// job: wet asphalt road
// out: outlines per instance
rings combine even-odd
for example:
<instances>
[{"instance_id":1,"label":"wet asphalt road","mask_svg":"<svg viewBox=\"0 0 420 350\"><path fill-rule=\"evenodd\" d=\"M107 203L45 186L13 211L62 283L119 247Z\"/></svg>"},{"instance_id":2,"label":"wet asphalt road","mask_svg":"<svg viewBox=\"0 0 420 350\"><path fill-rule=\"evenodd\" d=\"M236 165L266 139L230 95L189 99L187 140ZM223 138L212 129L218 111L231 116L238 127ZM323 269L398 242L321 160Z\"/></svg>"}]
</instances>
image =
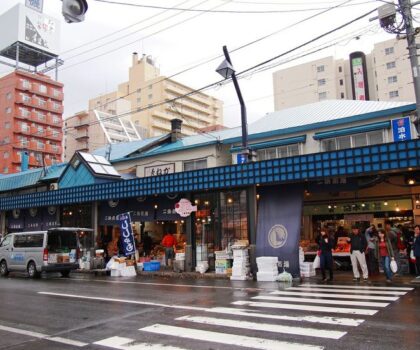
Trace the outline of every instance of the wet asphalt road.
<instances>
[{"instance_id":1,"label":"wet asphalt road","mask_svg":"<svg viewBox=\"0 0 420 350\"><path fill-rule=\"evenodd\" d=\"M0 280L0 349L29 349L33 350L58 349L96 349L100 350L113 349L131 350L152 349L189 349L193 350L216 349L383 349L420 349L420 288L411 290L391 289L374 289L365 287L389 287L383 284L343 287L337 282L319 291L311 289L294 290L275 283L237 282L214 280L148 279L144 277L130 278L91 277L75 274L68 279L51 276L37 280L31 280L22 275L15 274ZM408 285L395 285L394 287L412 287ZM291 300L275 300L279 298L291 298ZM272 294L279 291L289 294ZM368 304L353 305L360 302Z\"/></svg>"}]
</instances>

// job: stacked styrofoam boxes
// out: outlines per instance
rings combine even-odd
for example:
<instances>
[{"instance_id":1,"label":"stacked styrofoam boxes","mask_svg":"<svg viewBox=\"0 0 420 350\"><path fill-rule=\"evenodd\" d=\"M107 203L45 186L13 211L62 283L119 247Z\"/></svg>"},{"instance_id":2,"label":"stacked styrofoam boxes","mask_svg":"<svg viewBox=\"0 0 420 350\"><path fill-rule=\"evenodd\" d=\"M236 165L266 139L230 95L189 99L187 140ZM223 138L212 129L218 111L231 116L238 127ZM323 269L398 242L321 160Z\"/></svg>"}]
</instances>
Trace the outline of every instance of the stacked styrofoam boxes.
<instances>
[{"instance_id":1,"label":"stacked styrofoam boxes","mask_svg":"<svg viewBox=\"0 0 420 350\"><path fill-rule=\"evenodd\" d=\"M228 251L222 250L224 251L215 251L215 270L216 274L225 274L227 273L227 269L231 267L231 263L232 255L227 252Z\"/></svg>"},{"instance_id":2,"label":"stacked styrofoam boxes","mask_svg":"<svg viewBox=\"0 0 420 350\"><path fill-rule=\"evenodd\" d=\"M313 266L313 263L311 262L300 262L300 271L301 277L311 277L316 276L316 272Z\"/></svg>"},{"instance_id":3,"label":"stacked styrofoam boxes","mask_svg":"<svg viewBox=\"0 0 420 350\"><path fill-rule=\"evenodd\" d=\"M233 259L232 276L229 278L232 280L247 280L248 277L250 273L250 265L248 249L242 247L238 249L236 249L232 247L233 255Z\"/></svg>"},{"instance_id":4,"label":"stacked styrofoam boxes","mask_svg":"<svg viewBox=\"0 0 420 350\"><path fill-rule=\"evenodd\" d=\"M259 257L256 259L258 268L257 277L257 281L276 281L276 279L278 275L278 257Z\"/></svg>"}]
</instances>

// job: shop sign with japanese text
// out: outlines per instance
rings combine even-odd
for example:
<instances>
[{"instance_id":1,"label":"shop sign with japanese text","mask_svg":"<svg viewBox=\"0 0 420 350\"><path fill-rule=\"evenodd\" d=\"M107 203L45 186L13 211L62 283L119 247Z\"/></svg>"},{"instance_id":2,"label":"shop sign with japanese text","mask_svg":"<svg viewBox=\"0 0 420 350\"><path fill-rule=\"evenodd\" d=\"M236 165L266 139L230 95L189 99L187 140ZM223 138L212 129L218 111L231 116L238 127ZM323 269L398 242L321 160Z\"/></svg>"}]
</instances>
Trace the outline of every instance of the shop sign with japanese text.
<instances>
[{"instance_id":1,"label":"shop sign with japanese text","mask_svg":"<svg viewBox=\"0 0 420 350\"><path fill-rule=\"evenodd\" d=\"M175 172L175 163L169 163L165 164L162 164L154 166L146 167L144 168L145 172L145 177L150 177L164 175L171 174Z\"/></svg>"},{"instance_id":2,"label":"shop sign with japanese text","mask_svg":"<svg viewBox=\"0 0 420 350\"><path fill-rule=\"evenodd\" d=\"M188 217L192 212L196 212L197 210L197 206L193 206L189 200L184 198L181 198L179 202L175 204L175 211L182 217Z\"/></svg>"},{"instance_id":3,"label":"shop sign with japanese text","mask_svg":"<svg viewBox=\"0 0 420 350\"><path fill-rule=\"evenodd\" d=\"M394 119L392 121L393 141L395 142L411 140L412 139L411 134L410 119L411 118L407 116L402 118Z\"/></svg>"}]
</instances>

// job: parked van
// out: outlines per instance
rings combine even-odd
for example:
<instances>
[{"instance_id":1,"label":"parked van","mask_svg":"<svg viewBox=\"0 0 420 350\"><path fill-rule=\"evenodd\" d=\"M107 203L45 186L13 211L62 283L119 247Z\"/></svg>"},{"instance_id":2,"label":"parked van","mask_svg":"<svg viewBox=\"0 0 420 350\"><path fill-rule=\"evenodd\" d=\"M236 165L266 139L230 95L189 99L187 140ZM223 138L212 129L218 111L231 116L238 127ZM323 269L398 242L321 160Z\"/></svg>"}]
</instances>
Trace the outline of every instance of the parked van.
<instances>
[{"instance_id":1,"label":"parked van","mask_svg":"<svg viewBox=\"0 0 420 350\"><path fill-rule=\"evenodd\" d=\"M80 251L79 238L79 234L88 231L92 231L91 229L75 228L66 228L53 228L46 231L25 232L13 233L6 235L0 244L0 276L7 276L10 271L26 271L31 278L39 277L42 272L59 272L64 276L68 276L71 270L79 268L78 260Z\"/></svg>"}]
</instances>

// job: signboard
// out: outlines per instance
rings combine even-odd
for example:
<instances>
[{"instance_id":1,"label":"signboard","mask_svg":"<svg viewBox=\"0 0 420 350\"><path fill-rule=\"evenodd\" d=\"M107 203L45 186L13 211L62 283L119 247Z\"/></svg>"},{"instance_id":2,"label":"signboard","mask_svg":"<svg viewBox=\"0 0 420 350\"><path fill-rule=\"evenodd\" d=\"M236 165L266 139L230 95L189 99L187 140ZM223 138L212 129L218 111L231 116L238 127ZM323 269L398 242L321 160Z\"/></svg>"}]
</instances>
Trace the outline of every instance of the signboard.
<instances>
[{"instance_id":1,"label":"signboard","mask_svg":"<svg viewBox=\"0 0 420 350\"><path fill-rule=\"evenodd\" d=\"M146 177L150 177L164 175L175 173L175 163L170 163L166 164L162 164L154 166L145 167L144 170L145 174L143 175Z\"/></svg>"},{"instance_id":2,"label":"signboard","mask_svg":"<svg viewBox=\"0 0 420 350\"><path fill-rule=\"evenodd\" d=\"M133 233L132 230L130 213L125 213L119 215L120 235L124 253L125 256L129 256L135 254L135 250L136 250L135 246Z\"/></svg>"},{"instance_id":3,"label":"signboard","mask_svg":"<svg viewBox=\"0 0 420 350\"><path fill-rule=\"evenodd\" d=\"M41 13L43 12L43 0L26 0L25 3L26 7L30 8Z\"/></svg>"},{"instance_id":4,"label":"signboard","mask_svg":"<svg viewBox=\"0 0 420 350\"><path fill-rule=\"evenodd\" d=\"M17 42L20 42L35 48L40 49L50 54L57 56L60 51L60 21L57 19L34 10L19 3L14 7L0 16L0 31L3 35L0 35L0 51L11 46ZM35 4L37 1L31 1Z\"/></svg>"},{"instance_id":5,"label":"signboard","mask_svg":"<svg viewBox=\"0 0 420 350\"><path fill-rule=\"evenodd\" d=\"M300 277L299 256L299 246L303 200L303 188L298 185L290 185L264 187L259 190L261 195L259 202L257 229L257 235L256 250L257 256L271 256L278 257L279 262L295 277Z\"/></svg>"},{"instance_id":6,"label":"signboard","mask_svg":"<svg viewBox=\"0 0 420 350\"><path fill-rule=\"evenodd\" d=\"M175 212L181 216L182 217L187 217L193 212L197 211L197 206L193 206L189 200L184 198L179 201L179 202L175 204Z\"/></svg>"},{"instance_id":7,"label":"signboard","mask_svg":"<svg viewBox=\"0 0 420 350\"><path fill-rule=\"evenodd\" d=\"M351 79L352 85L353 99L358 100L369 100L368 84L365 53L361 52L354 52L350 54L350 59Z\"/></svg>"},{"instance_id":8,"label":"signboard","mask_svg":"<svg viewBox=\"0 0 420 350\"><path fill-rule=\"evenodd\" d=\"M365 89L365 84L363 70L362 58L360 57L352 59L352 63L354 82L355 99L358 100L366 100Z\"/></svg>"},{"instance_id":9,"label":"signboard","mask_svg":"<svg viewBox=\"0 0 420 350\"><path fill-rule=\"evenodd\" d=\"M402 118L394 119L392 121L393 141L395 142L411 140L412 139L411 132L411 126L410 117L407 116Z\"/></svg>"},{"instance_id":10,"label":"signboard","mask_svg":"<svg viewBox=\"0 0 420 350\"><path fill-rule=\"evenodd\" d=\"M237 164L242 164L247 162L247 155L245 154L237 154Z\"/></svg>"}]
</instances>

